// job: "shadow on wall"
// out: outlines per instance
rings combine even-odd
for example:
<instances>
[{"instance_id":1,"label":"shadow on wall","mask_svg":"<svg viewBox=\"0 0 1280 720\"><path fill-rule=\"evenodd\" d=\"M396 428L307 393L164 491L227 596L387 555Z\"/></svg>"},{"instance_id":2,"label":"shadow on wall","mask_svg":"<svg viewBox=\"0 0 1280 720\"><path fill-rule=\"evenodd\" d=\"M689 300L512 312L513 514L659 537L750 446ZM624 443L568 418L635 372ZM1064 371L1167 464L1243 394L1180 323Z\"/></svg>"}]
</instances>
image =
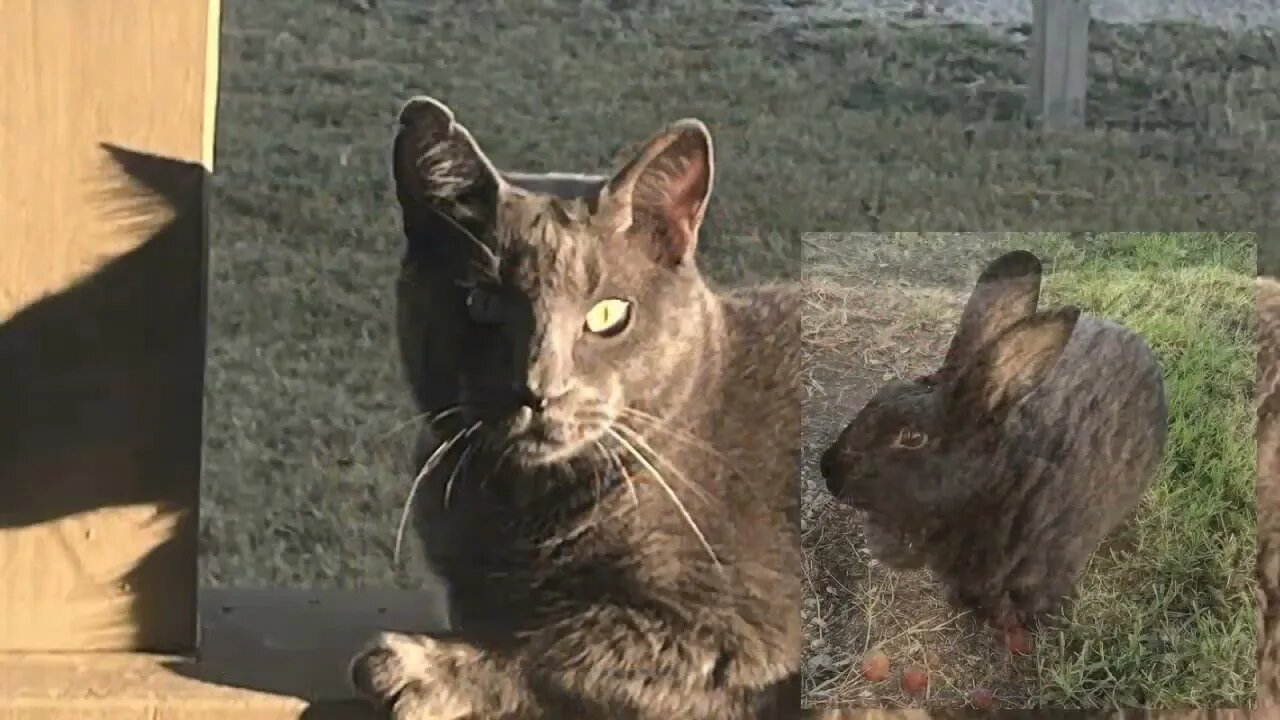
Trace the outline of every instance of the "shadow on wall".
<instances>
[{"instance_id":1,"label":"shadow on wall","mask_svg":"<svg viewBox=\"0 0 1280 720\"><path fill-rule=\"evenodd\" d=\"M90 202L101 204L100 218L147 237L133 249L109 261L68 288L33 302L0 326L0 533L102 508L143 505L159 507L157 518L138 530L150 533L158 545L119 578L85 577L87 596L109 596L108 582L129 588L137 645L153 651L185 650L189 647L164 647L183 637L194 638L194 620L178 591L195 593L198 494L202 435L202 389L205 347L205 191L209 173L201 166L105 145L107 181L90 192ZM77 545L94 541L54 531L70 561L77 562Z\"/></svg>"},{"instance_id":2,"label":"shadow on wall","mask_svg":"<svg viewBox=\"0 0 1280 720\"><path fill-rule=\"evenodd\" d=\"M141 241L67 288L32 303L0 325L0 567L6 564L5 533L101 509L143 506L142 518L121 528L121 535L90 538L60 526L37 538L49 554L65 553L68 568L76 568L93 542L122 543L126 535L148 552L131 564L124 552L118 572L97 567L80 570L81 596L58 601L111 608L100 617L86 612L88 643L100 632L115 641L125 621L132 623L132 647L151 652L189 654L195 641L196 561L206 330L206 190L210 175L202 166L104 145L108 181L91 192L90 201L102 204L95 218L124 229L123 235ZM319 720L371 720L375 714L365 702L345 699L345 661L377 630L415 631L422 600L412 592L353 592L318 595L304 590L210 590L200 593L202 633L199 656L163 660L171 672L205 682L310 701L302 716ZM128 604L126 616L113 608L121 595Z\"/></svg>"}]
</instances>

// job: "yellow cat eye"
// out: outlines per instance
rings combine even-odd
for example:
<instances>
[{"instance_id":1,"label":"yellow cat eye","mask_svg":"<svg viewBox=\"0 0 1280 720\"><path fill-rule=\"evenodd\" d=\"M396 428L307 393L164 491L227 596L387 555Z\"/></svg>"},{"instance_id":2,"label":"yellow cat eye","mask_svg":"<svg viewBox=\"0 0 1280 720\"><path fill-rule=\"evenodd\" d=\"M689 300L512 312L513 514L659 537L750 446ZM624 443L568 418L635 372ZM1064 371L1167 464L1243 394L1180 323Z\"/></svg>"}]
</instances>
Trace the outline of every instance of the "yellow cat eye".
<instances>
[{"instance_id":1,"label":"yellow cat eye","mask_svg":"<svg viewBox=\"0 0 1280 720\"><path fill-rule=\"evenodd\" d=\"M630 319L631 304L627 301L614 298L598 301L587 313L585 319L585 327L587 331L596 335L611 336L620 333L627 325Z\"/></svg>"},{"instance_id":2,"label":"yellow cat eye","mask_svg":"<svg viewBox=\"0 0 1280 720\"><path fill-rule=\"evenodd\" d=\"M894 447L906 449L918 449L926 443L927 439L926 434L910 428L902 428L892 443Z\"/></svg>"}]
</instances>

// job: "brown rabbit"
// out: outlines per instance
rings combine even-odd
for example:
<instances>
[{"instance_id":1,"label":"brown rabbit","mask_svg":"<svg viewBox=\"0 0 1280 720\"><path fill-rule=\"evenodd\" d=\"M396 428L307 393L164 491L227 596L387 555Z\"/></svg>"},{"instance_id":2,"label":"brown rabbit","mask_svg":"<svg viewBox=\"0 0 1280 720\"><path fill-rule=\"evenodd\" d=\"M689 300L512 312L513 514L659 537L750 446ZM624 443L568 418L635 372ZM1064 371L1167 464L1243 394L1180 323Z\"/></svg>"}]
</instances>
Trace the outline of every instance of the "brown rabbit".
<instances>
[{"instance_id":1,"label":"brown rabbit","mask_svg":"<svg viewBox=\"0 0 1280 720\"><path fill-rule=\"evenodd\" d=\"M1068 307L1037 311L1042 271L1040 260L1027 251L1012 251L994 260L981 274L941 369L928 377L892 383L880 389L824 453L820 467L831 494L866 513L866 535L874 555L892 568L927 566L946 584L952 603L974 609L1005 626L1020 618L1054 609L1071 591L1099 542L1140 503L1161 460L1167 433L1167 409L1160 366L1145 341L1131 330Z\"/></svg>"}]
</instances>

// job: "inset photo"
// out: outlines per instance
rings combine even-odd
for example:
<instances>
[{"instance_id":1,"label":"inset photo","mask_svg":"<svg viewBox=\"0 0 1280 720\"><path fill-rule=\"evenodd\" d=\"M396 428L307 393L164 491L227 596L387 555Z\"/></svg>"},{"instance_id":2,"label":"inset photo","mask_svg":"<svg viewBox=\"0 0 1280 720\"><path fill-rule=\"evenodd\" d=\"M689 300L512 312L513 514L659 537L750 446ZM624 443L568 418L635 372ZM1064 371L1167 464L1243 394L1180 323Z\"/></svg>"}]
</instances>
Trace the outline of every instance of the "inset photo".
<instances>
[{"instance_id":1,"label":"inset photo","mask_svg":"<svg viewBox=\"0 0 1280 720\"><path fill-rule=\"evenodd\" d=\"M803 409L804 705L829 708L1197 708L1249 706L1255 695L1255 308L1256 242L1252 234L1211 233L929 234L810 233L803 240Z\"/></svg>"}]
</instances>

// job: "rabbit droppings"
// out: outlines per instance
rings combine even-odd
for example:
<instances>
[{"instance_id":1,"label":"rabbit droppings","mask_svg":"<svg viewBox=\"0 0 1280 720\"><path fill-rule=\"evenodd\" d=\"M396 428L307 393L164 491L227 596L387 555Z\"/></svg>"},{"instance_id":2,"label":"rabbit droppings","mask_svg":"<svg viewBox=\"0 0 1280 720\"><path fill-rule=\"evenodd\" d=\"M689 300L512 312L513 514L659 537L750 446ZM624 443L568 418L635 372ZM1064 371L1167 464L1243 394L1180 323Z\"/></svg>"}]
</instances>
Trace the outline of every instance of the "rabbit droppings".
<instances>
[{"instance_id":1,"label":"rabbit droppings","mask_svg":"<svg viewBox=\"0 0 1280 720\"><path fill-rule=\"evenodd\" d=\"M1038 257L1026 251L1011 251L991 262L979 277L940 370L913 381L896 381L879 389L821 457L821 471L831 494L864 513L866 539L874 557L892 569L927 567L944 583L951 604L975 611L1008 632L1028 617L1055 609L1069 595L1098 544L1140 503L1159 465L1167 436L1168 414L1160 366L1145 341L1132 330L1068 307L1037 311L1042 271Z\"/></svg>"}]
</instances>

